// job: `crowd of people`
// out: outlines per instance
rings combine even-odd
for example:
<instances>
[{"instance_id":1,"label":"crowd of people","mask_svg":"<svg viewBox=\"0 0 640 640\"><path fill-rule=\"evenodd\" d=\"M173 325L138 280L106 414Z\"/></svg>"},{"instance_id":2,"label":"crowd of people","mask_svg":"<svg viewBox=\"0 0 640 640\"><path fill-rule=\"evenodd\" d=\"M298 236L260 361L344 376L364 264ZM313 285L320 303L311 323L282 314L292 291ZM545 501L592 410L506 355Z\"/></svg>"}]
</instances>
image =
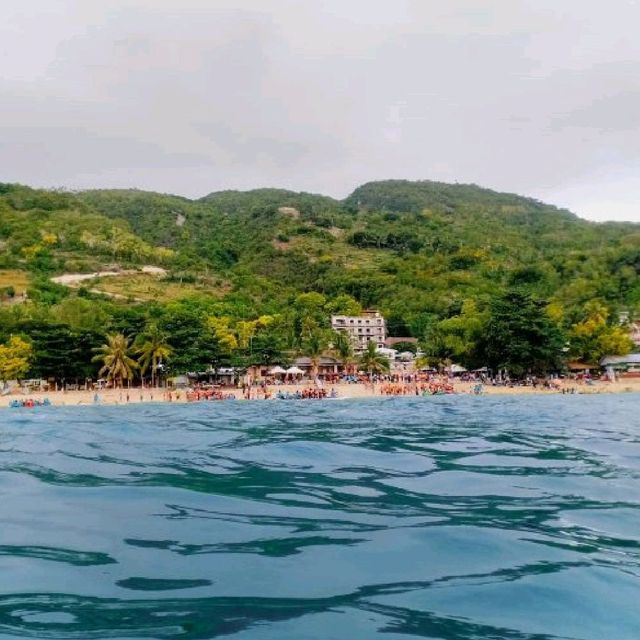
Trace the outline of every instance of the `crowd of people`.
<instances>
[{"instance_id":1,"label":"crowd of people","mask_svg":"<svg viewBox=\"0 0 640 640\"><path fill-rule=\"evenodd\" d=\"M332 388L329 393L326 388L312 388L307 388L293 392L278 391L275 398L284 400L299 399L314 399L337 398L338 396L336 390Z\"/></svg>"},{"instance_id":2,"label":"crowd of people","mask_svg":"<svg viewBox=\"0 0 640 640\"><path fill-rule=\"evenodd\" d=\"M407 383L401 382L385 383L380 386L380 394L390 396L402 396L413 395L417 396L436 395L451 394L455 393L454 386L450 382L434 381L429 382L423 382Z\"/></svg>"},{"instance_id":3,"label":"crowd of people","mask_svg":"<svg viewBox=\"0 0 640 640\"><path fill-rule=\"evenodd\" d=\"M195 389L186 391L186 400L190 402L198 401L231 400L237 399L234 393L225 393L223 389L217 388L202 389L197 388Z\"/></svg>"},{"instance_id":4,"label":"crowd of people","mask_svg":"<svg viewBox=\"0 0 640 640\"><path fill-rule=\"evenodd\" d=\"M631 386L619 389L607 378L599 379L610 384L602 385L589 375L581 375L561 378L552 376L546 378L530 376L520 379L511 379L505 375L491 376L476 372L453 377L433 372L398 372L377 375L355 374L311 379L274 382L270 377L246 377L235 385L214 384L210 382L197 382L188 386L121 388L90 389L74 391L63 390L53 394L53 402L43 395L38 397L31 392L22 398L9 400L8 406L14 408L31 408L51 405L86 404L134 404L146 402L195 402L243 399L252 400L271 400L342 398L385 396L398 397L461 394L483 395L497 393L552 392L564 394L595 393L620 390L629 391Z\"/></svg>"},{"instance_id":5,"label":"crowd of people","mask_svg":"<svg viewBox=\"0 0 640 640\"><path fill-rule=\"evenodd\" d=\"M34 398L14 399L10 400L9 405L7 405L11 408L31 408L43 406L49 406L52 404L47 396L43 399Z\"/></svg>"}]
</instances>

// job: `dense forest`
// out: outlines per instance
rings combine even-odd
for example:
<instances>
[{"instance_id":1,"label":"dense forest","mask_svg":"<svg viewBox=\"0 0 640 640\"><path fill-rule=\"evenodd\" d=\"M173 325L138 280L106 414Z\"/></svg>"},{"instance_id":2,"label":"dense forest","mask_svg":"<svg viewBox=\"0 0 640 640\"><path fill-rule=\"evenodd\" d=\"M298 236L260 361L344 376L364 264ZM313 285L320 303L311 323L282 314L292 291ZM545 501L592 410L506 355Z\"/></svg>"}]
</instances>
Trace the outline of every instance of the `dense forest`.
<instances>
[{"instance_id":1,"label":"dense forest","mask_svg":"<svg viewBox=\"0 0 640 640\"><path fill-rule=\"evenodd\" d=\"M561 368L567 358L594 363L604 354L628 352L632 347L619 316L633 319L640 311L640 225L628 223L593 223L540 201L468 185L393 180L363 184L342 202L325 196L274 189L215 192L198 200L133 190L49 191L0 183L0 379L25 375L64 379L95 377L100 367L94 356L109 337L125 336L124 350L150 354L150 344L163 345L162 358L173 372L191 371L217 365L285 362L297 353L317 354L329 350L335 341L329 329L329 315L375 307L386 316L390 335L417 337L427 358L438 364L447 360L470 366L508 367L515 372ZM65 281L59 275L106 272L111 274Z\"/></svg>"}]
</instances>

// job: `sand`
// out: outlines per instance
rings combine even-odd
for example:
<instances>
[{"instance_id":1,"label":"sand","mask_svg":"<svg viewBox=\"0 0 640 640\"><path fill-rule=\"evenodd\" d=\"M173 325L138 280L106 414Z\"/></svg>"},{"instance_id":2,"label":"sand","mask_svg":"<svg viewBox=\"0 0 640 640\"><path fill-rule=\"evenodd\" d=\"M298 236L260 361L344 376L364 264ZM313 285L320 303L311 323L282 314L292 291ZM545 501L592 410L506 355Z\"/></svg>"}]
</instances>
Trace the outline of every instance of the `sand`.
<instances>
[{"instance_id":1,"label":"sand","mask_svg":"<svg viewBox=\"0 0 640 640\"><path fill-rule=\"evenodd\" d=\"M99 399L98 404L105 405L119 405L155 402L170 402L165 389L133 388L129 390L112 389L100 391L73 391L41 392L26 394L20 393L4 396L0 400L0 407L7 407L12 400L29 398L41 400L47 397L53 406L70 406L93 405L96 393ZM614 382L595 381L592 385L567 380L560 383L557 389L547 389L527 387L502 387L484 386L482 395L526 395L535 394L550 395L562 393L562 388L574 389L576 394L591 394L640 392L640 379L624 379ZM341 384L326 385L327 390L335 389L339 398L389 397L380 393L383 385ZM294 385L275 385L268 388L273 397L279 390L291 392L314 386L309 383ZM456 394L472 394L475 383L454 382L453 386ZM187 403L185 390L171 392L171 403ZM233 393L238 400L244 400L242 390L228 388L224 393ZM262 399L262 393L253 388L252 399ZM407 385L407 395L415 395L414 387Z\"/></svg>"}]
</instances>

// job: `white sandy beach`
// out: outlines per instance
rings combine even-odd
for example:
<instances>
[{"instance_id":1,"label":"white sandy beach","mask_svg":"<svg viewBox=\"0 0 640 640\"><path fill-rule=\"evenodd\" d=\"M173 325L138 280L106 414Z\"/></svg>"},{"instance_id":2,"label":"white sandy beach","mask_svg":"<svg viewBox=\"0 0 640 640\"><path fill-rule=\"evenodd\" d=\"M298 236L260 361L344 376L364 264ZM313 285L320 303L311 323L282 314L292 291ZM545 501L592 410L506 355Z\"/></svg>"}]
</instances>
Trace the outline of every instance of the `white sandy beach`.
<instances>
[{"instance_id":1,"label":"white sandy beach","mask_svg":"<svg viewBox=\"0 0 640 640\"><path fill-rule=\"evenodd\" d=\"M89 390L18 393L4 396L0 406L8 407L12 400L21 400L29 398L42 401L47 397L53 406L79 406L96 404L96 393L98 398L97 404L108 405L136 404L154 402L188 403L186 390L174 390L169 394L166 389L132 388L130 389L110 389L98 391ZM568 390L573 389L576 394L600 394L640 392L640 379L630 378L612 382L596 381L589 385L571 380L560 381L557 389L549 389L517 386L511 387L484 385L482 391L482 395L512 395L535 394L552 395L562 393L562 389ZM339 383L325 386L330 393L333 388L340 399L356 398L389 397L383 392L384 384L351 384ZM267 388L272 400L279 390L290 392L314 387L311 382L292 385L274 385ZM453 382L454 394L472 394L475 383L469 382ZM234 395L237 400L245 400L241 389L225 388L224 393ZM411 396L415 395L415 385L406 385L402 393L390 394ZM264 400L263 392L257 388L252 388L251 400Z\"/></svg>"}]
</instances>

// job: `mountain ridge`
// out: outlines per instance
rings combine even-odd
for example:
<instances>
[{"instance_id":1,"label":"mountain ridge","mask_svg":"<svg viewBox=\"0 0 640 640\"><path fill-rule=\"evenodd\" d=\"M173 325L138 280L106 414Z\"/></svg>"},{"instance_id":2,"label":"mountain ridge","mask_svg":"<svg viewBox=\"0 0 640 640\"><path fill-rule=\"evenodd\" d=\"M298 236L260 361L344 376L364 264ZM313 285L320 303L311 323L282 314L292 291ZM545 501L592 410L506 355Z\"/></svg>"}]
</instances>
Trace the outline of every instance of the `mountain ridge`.
<instances>
[{"instance_id":1,"label":"mountain ridge","mask_svg":"<svg viewBox=\"0 0 640 640\"><path fill-rule=\"evenodd\" d=\"M397 332L420 334L430 317L444 317L469 297L481 303L493 291L528 271L534 292L573 308L597 297L606 301L612 309L633 307L640 302L635 270L640 224L587 221L563 209L529 198L468 184L451 184L433 181L386 180L363 183L342 201L318 194L276 188L215 191L197 199L133 189L95 189L76 192L39 190L19 185L0 184L0 238L4 245L3 262L7 267L37 274L55 275L68 271L99 271L116 261L127 267L155 259L170 272L200 281L209 273L237 294L244 294L258 308L280 306L297 293L315 291L327 296L348 295L364 306L379 306L391 317L397 317Z\"/></svg>"}]
</instances>

